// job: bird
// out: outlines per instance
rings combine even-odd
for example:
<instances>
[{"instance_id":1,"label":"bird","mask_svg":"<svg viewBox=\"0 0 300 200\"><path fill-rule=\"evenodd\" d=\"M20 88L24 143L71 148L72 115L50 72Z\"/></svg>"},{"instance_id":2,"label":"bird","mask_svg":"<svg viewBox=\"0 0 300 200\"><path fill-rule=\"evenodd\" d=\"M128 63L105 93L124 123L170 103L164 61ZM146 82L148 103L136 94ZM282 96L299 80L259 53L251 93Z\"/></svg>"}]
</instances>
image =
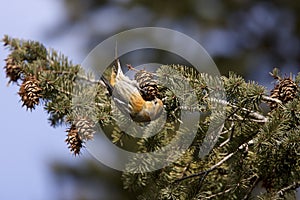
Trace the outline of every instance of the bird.
<instances>
[{"instance_id":1,"label":"bird","mask_svg":"<svg viewBox=\"0 0 300 200\"><path fill-rule=\"evenodd\" d=\"M163 110L163 101L156 97L151 101L143 99L142 95L144 91L140 88L136 80L132 80L127 76L125 76L122 70L121 65L119 60L117 59L116 64L117 62L117 70L113 66L112 71L109 81L104 76L100 77L104 84L107 88L109 94L112 98L119 109L122 113L128 116L129 115L133 121L138 122L149 122L157 119L161 114Z\"/></svg>"}]
</instances>

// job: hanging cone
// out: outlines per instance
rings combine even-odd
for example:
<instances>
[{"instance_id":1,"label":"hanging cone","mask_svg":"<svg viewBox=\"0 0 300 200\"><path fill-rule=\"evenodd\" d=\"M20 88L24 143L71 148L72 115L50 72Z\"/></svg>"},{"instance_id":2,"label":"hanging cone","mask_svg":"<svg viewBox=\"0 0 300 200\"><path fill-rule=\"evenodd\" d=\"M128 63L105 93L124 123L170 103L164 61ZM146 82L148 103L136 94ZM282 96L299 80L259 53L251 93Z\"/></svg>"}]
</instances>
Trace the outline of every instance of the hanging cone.
<instances>
[{"instance_id":1,"label":"hanging cone","mask_svg":"<svg viewBox=\"0 0 300 200\"><path fill-rule=\"evenodd\" d=\"M153 74L148 72L144 70L139 70L135 75L135 79L139 85L142 91L141 93L143 98L148 101L150 101L154 99L158 96L159 90L158 92L158 87L157 80L155 80Z\"/></svg>"},{"instance_id":2,"label":"hanging cone","mask_svg":"<svg viewBox=\"0 0 300 200\"><path fill-rule=\"evenodd\" d=\"M289 77L288 78L280 79L279 78L279 83L275 85L274 89L272 90L271 91L270 97L274 98L279 100L284 104L294 99L297 93L297 89L298 87L296 83ZM277 107L278 106L275 102L271 102L270 104L270 108L273 109Z\"/></svg>"},{"instance_id":3,"label":"hanging cone","mask_svg":"<svg viewBox=\"0 0 300 200\"><path fill-rule=\"evenodd\" d=\"M95 135L94 123L87 117L82 117L84 118L79 118L75 120L73 124L74 124L78 131L79 137L81 140L86 141L93 139L94 133Z\"/></svg>"},{"instance_id":4,"label":"hanging cone","mask_svg":"<svg viewBox=\"0 0 300 200\"><path fill-rule=\"evenodd\" d=\"M9 78L9 82L8 83L12 82L16 82L20 79L21 71L22 71L20 66L15 63L14 59L10 56L9 57L5 59L6 63L5 67L4 67L7 79L8 78Z\"/></svg>"},{"instance_id":5,"label":"hanging cone","mask_svg":"<svg viewBox=\"0 0 300 200\"><path fill-rule=\"evenodd\" d=\"M20 87L18 94L20 95L22 102L23 100L23 105L21 106L26 106L28 110L29 109L34 109L37 104L38 106L39 102L39 98L41 97L41 93L42 89L39 86L39 82L35 77L31 76L25 79Z\"/></svg>"},{"instance_id":6,"label":"hanging cone","mask_svg":"<svg viewBox=\"0 0 300 200\"><path fill-rule=\"evenodd\" d=\"M80 151L83 146L83 142L80 138L78 133L78 129L73 125L65 132L68 132L67 137L65 140L65 141L68 145L68 147L70 150L75 156L80 154Z\"/></svg>"}]
</instances>

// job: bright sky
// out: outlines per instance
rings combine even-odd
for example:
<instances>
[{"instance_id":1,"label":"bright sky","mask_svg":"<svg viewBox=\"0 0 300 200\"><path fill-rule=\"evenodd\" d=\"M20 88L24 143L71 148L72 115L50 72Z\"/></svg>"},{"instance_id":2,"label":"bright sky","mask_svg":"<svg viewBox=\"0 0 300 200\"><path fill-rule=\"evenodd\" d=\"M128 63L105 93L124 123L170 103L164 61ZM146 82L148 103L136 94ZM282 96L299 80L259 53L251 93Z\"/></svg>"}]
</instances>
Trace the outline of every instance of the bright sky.
<instances>
[{"instance_id":1,"label":"bright sky","mask_svg":"<svg viewBox=\"0 0 300 200\"><path fill-rule=\"evenodd\" d=\"M0 89L1 93L0 108L1 139L0 152L0 200L52 200L57 198L57 193L54 189L54 181L50 172L49 164L55 160L76 163L80 162L84 157L88 157L88 152L84 153L83 157L77 158L71 156L64 141L66 133L64 127L55 129L50 126L47 121L47 115L41 107L32 112L26 111L26 109L21 107L21 102L19 102L18 87L14 85L7 87L7 80L3 68L5 64L4 60L9 51L3 47L1 41L0 52ZM40 41L48 47L59 49L71 58L75 63L82 62L83 56L78 54L81 40L74 40L73 30L69 30L64 39L58 40L50 40L45 38L45 33L59 23L63 16L63 9L60 1L46 0L29 0L25 1L13 0L6 0L1 2L0 23L0 38L5 34L15 37Z\"/></svg>"}]
</instances>

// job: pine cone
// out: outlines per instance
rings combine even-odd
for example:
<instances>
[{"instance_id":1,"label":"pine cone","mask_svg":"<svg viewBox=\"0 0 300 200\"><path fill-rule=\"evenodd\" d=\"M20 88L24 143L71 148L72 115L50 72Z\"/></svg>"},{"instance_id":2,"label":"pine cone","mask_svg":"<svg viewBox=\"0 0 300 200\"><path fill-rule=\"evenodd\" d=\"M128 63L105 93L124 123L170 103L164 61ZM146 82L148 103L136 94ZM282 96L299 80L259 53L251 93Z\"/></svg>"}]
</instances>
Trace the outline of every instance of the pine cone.
<instances>
[{"instance_id":1,"label":"pine cone","mask_svg":"<svg viewBox=\"0 0 300 200\"><path fill-rule=\"evenodd\" d=\"M42 89L39 86L39 82L35 77L31 76L26 78L20 87L20 89L18 93L20 95L21 99L24 102L22 106L26 105L25 106L30 109L34 109L37 104L38 106L39 102L39 98L41 97L41 93Z\"/></svg>"},{"instance_id":2,"label":"pine cone","mask_svg":"<svg viewBox=\"0 0 300 200\"><path fill-rule=\"evenodd\" d=\"M9 57L5 59L6 63L6 66L4 68L6 73L6 77L10 78L9 83L12 82L16 82L20 79L21 71L22 71L20 66L15 63L14 59L10 56Z\"/></svg>"},{"instance_id":3,"label":"pine cone","mask_svg":"<svg viewBox=\"0 0 300 200\"><path fill-rule=\"evenodd\" d=\"M80 138L78 133L78 129L73 125L65 132L68 132L67 137L65 140L65 141L68 145L68 149L69 148L71 152L73 152L75 156L80 154L80 151L83 146L83 142Z\"/></svg>"},{"instance_id":4,"label":"pine cone","mask_svg":"<svg viewBox=\"0 0 300 200\"><path fill-rule=\"evenodd\" d=\"M75 120L73 124L74 124L78 131L79 137L81 140L85 141L93 139L93 137L95 133L94 124L88 117L83 117L85 118L79 118Z\"/></svg>"},{"instance_id":5,"label":"pine cone","mask_svg":"<svg viewBox=\"0 0 300 200\"><path fill-rule=\"evenodd\" d=\"M280 100L284 104L294 99L296 95L298 85L289 77L290 78L279 79L279 83L275 85L274 89L272 91L271 89L271 93L270 97ZM278 106L277 105L275 102L271 102L270 104L270 108L273 109L274 109Z\"/></svg>"},{"instance_id":6,"label":"pine cone","mask_svg":"<svg viewBox=\"0 0 300 200\"><path fill-rule=\"evenodd\" d=\"M135 79L139 85L139 86L142 90L141 95L142 93L142 96L145 100L150 101L157 97L159 92L158 91L158 87L157 82L154 78L153 74L150 73L144 70L139 70L135 75Z\"/></svg>"}]
</instances>

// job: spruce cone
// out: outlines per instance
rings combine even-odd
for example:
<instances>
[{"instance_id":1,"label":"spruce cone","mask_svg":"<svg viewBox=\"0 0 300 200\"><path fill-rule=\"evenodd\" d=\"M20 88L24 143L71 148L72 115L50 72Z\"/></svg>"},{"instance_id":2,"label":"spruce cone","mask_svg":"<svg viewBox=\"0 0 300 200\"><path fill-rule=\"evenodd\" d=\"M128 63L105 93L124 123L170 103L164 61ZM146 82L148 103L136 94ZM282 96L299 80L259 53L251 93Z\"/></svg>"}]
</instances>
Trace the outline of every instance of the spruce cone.
<instances>
[{"instance_id":1,"label":"spruce cone","mask_svg":"<svg viewBox=\"0 0 300 200\"><path fill-rule=\"evenodd\" d=\"M83 146L83 142L80 138L78 133L78 129L73 125L65 132L68 132L67 137L65 140L65 141L68 145L68 147L72 153L74 153L75 156L80 154L80 151Z\"/></svg>"},{"instance_id":2,"label":"spruce cone","mask_svg":"<svg viewBox=\"0 0 300 200\"><path fill-rule=\"evenodd\" d=\"M77 128L79 137L81 140L86 141L92 139L95 133L94 126L94 124L89 118L85 117L83 118L79 118L75 120L73 124Z\"/></svg>"},{"instance_id":3,"label":"spruce cone","mask_svg":"<svg viewBox=\"0 0 300 200\"><path fill-rule=\"evenodd\" d=\"M154 99L158 96L158 87L157 82L154 78L153 74L150 73L144 70L139 70L135 75L135 79L139 85L139 86L142 90L141 92L142 96L145 100L150 101Z\"/></svg>"},{"instance_id":4,"label":"spruce cone","mask_svg":"<svg viewBox=\"0 0 300 200\"><path fill-rule=\"evenodd\" d=\"M39 102L39 98L41 97L41 93L42 89L39 86L39 81L34 77L31 76L26 78L20 87L20 89L18 93L20 95L21 99L24 102L22 106L26 105L25 106L30 109L34 109L37 104L38 106Z\"/></svg>"},{"instance_id":5,"label":"spruce cone","mask_svg":"<svg viewBox=\"0 0 300 200\"><path fill-rule=\"evenodd\" d=\"M279 79L279 83L276 85L275 86L273 90L271 90L271 94L270 97L280 100L284 104L294 99L296 95L298 85L289 77L290 78ZM277 105L275 102L271 102L270 104L270 108L273 109L274 109L278 106Z\"/></svg>"},{"instance_id":6,"label":"spruce cone","mask_svg":"<svg viewBox=\"0 0 300 200\"><path fill-rule=\"evenodd\" d=\"M14 59L10 56L9 57L5 59L6 63L6 66L4 68L6 73L6 77L8 77L10 79L8 83L12 82L16 82L20 79L21 71L22 71L20 66L15 63Z\"/></svg>"}]
</instances>

